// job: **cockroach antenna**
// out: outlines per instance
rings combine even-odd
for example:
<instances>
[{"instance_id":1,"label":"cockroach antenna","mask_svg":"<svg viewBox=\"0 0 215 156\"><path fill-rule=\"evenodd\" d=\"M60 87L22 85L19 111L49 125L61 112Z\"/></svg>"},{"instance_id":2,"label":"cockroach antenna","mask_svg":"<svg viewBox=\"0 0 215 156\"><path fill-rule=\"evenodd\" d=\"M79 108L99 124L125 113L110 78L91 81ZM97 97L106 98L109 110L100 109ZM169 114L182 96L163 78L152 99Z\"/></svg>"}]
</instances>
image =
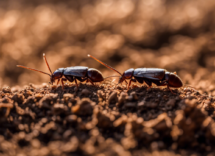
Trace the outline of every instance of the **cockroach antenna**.
<instances>
[{"instance_id":1,"label":"cockroach antenna","mask_svg":"<svg viewBox=\"0 0 215 156\"><path fill-rule=\"evenodd\" d=\"M93 55L87 54L89 55L87 56L92 58L101 64L114 71L118 73L122 76L122 74L114 68L99 60L92 56Z\"/></svg>"},{"instance_id":2,"label":"cockroach antenna","mask_svg":"<svg viewBox=\"0 0 215 156\"><path fill-rule=\"evenodd\" d=\"M45 72L32 68L26 67L27 66L17 65L17 67L19 67L31 70L39 72L47 75L51 76L51 75Z\"/></svg>"},{"instance_id":3,"label":"cockroach antenna","mask_svg":"<svg viewBox=\"0 0 215 156\"><path fill-rule=\"evenodd\" d=\"M43 56L47 66L51 74L49 74L45 72L32 68L20 65L17 65L17 67L19 67L31 70L39 72L47 75L51 76L52 72L50 67L48 63L44 52L43 55Z\"/></svg>"},{"instance_id":4,"label":"cockroach antenna","mask_svg":"<svg viewBox=\"0 0 215 156\"><path fill-rule=\"evenodd\" d=\"M101 61L89 54L88 53L88 57L91 57L92 58L101 64L110 69L120 74L122 78L123 75L118 71L114 68ZM126 84L128 84L128 83L125 79ZM110 77L111 77L111 76L110 75Z\"/></svg>"},{"instance_id":5,"label":"cockroach antenna","mask_svg":"<svg viewBox=\"0 0 215 156\"><path fill-rule=\"evenodd\" d=\"M51 68L50 67L46 58L45 53L43 53L43 57L50 72L52 74Z\"/></svg>"},{"instance_id":6,"label":"cockroach antenna","mask_svg":"<svg viewBox=\"0 0 215 156\"><path fill-rule=\"evenodd\" d=\"M104 79L112 77L121 77L119 76L107 76L109 77L105 77Z\"/></svg>"}]
</instances>

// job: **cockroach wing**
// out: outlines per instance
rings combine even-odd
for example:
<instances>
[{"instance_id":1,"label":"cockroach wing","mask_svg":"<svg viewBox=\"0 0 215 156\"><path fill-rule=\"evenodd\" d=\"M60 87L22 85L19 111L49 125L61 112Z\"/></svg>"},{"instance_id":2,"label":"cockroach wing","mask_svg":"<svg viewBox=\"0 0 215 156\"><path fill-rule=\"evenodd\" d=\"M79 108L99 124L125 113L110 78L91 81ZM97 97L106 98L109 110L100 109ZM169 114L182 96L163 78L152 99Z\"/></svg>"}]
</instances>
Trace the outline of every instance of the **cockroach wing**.
<instances>
[{"instance_id":1,"label":"cockroach wing","mask_svg":"<svg viewBox=\"0 0 215 156\"><path fill-rule=\"evenodd\" d=\"M88 67L80 66L75 66L73 67L69 67L65 68L64 73L64 75L72 76L77 77L85 77L87 75Z\"/></svg>"},{"instance_id":2,"label":"cockroach wing","mask_svg":"<svg viewBox=\"0 0 215 156\"><path fill-rule=\"evenodd\" d=\"M134 70L134 74L132 75L135 77L145 78L153 80L162 80L164 78L165 74L165 69L155 68L138 68Z\"/></svg>"}]
</instances>

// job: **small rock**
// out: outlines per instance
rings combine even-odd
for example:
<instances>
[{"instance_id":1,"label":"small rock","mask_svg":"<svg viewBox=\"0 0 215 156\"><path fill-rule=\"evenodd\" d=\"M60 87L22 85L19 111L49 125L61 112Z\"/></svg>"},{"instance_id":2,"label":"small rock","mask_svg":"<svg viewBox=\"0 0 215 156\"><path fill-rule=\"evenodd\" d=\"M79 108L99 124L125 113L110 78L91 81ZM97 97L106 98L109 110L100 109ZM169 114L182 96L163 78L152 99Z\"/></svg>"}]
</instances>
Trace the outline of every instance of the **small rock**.
<instances>
[{"instance_id":1,"label":"small rock","mask_svg":"<svg viewBox=\"0 0 215 156\"><path fill-rule=\"evenodd\" d=\"M63 95L64 102L67 103L72 99L74 99L74 95L69 93L67 93Z\"/></svg>"},{"instance_id":2,"label":"small rock","mask_svg":"<svg viewBox=\"0 0 215 156\"><path fill-rule=\"evenodd\" d=\"M33 139L31 142L32 147L36 148L40 148L41 144L39 140L37 139Z\"/></svg>"},{"instance_id":3,"label":"small rock","mask_svg":"<svg viewBox=\"0 0 215 156\"><path fill-rule=\"evenodd\" d=\"M109 104L107 105L116 104L118 101L117 92L112 92L108 99L107 103Z\"/></svg>"},{"instance_id":4,"label":"small rock","mask_svg":"<svg viewBox=\"0 0 215 156\"><path fill-rule=\"evenodd\" d=\"M175 104L176 100L174 99L170 99L166 104L167 107L171 109L175 106Z\"/></svg>"},{"instance_id":5,"label":"small rock","mask_svg":"<svg viewBox=\"0 0 215 156\"><path fill-rule=\"evenodd\" d=\"M0 117L3 116L7 117L10 113L10 111L13 107L13 104L11 103L0 103Z\"/></svg>"},{"instance_id":6,"label":"small rock","mask_svg":"<svg viewBox=\"0 0 215 156\"><path fill-rule=\"evenodd\" d=\"M133 102L138 100L138 98L136 94L136 92L132 92L127 98L127 100L132 102L133 100Z\"/></svg>"},{"instance_id":7,"label":"small rock","mask_svg":"<svg viewBox=\"0 0 215 156\"><path fill-rule=\"evenodd\" d=\"M34 104L36 101L35 97L31 96L30 95L24 103L25 104Z\"/></svg>"},{"instance_id":8,"label":"small rock","mask_svg":"<svg viewBox=\"0 0 215 156\"><path fill-rule=\"evenodd\" d=\"M158 103L156 102L147 102L146 105L148 108L152 108L153 109L157 107L158 105Z\"/></svg>"},{"instance_id":9,"label":"small rock","mask_svg":"<svg viewBox=\"0 0 215 156\"><path fill-rule=\"evenodd\" d=\"M72 130L68 129L70 130L66 130L63 135L63 137L64 139L68 139L72 134Z\"/></svg>"},{"instance_id":10,"label":"small rock","mask_svg":"<svg viewBox=\"0 0 215 156\"><path fill-rule=\"evenodd\" d=\"M47 83L43 83L42 86L42 88L48 88L48 84Z\"/></svg>"},{"instance_id":11,"label":"small rock","mask_svg":"<svg viewBox=\"0 0 215 156\"><path fill-rule=\"evenodd\" d=\"M19 103L17 104L22 104L24 102L24 98L25 99L23 94L15 93L13 97L12 96L12 100L15 100L13 101Z\"/></svg>"},{"instance_id":12,"label":"small rock","mask_svg":"<svg viewBox=\"0 0 215 156\"><path fill-rule=\"evenodd\" d=\"M74 114L81 115L92 115L93 111L92 103L93 103L90 99L86 98L81 99L83 100L78 101L78 103L74 106L72 107L72 111Z\"/></svg>"},{"instance_id":13,"label":"small rock","mask_svg":"<svg viewBox=\"0 0 215 156\"><path fill-rule=\"evenodd\" d=\"M75 115L69 115L66 119L67 122L70 123L76 123L77 121L77 116Z\"/></svg>"},{"instance_id":14,"label":"small rock","mask_svg":"<svg viewBox=\"0 0 215 156\"><path fill-rule=\"evenodd\" d=\"M130 108L135 108L137 106L136 102L127 102L126 104L125 102L125 107Z\"/></svg>"},{"instance_id":15,"label":"small rock","mask_svg":"<svg viewBox=\"0 0 215 156\"><path fill-rule=\"evenodd\" d=\"M50 93L52 94L48 94L43 97L39 102L40 107L46 108L50 108L51 104L52 106L54 102L55 103L57 101L58 95L59 94L54 94Z\"/></svg>"},{"instance_id":16,"label":"small rock","mask_svg":"<svg viewBox=\"0 0 215 156\"><path fill-rule=\"evenodd\" d=\"M38 101L43 98L44 95L39 93L35 94L35 97L37 101Z\"/></svg>"},{"instance_id":17,"label":"small rock","mask_svg":"<svg viewBox=\"0 0 215 156\"><path fill-rule=\"evenodd\" d=\"M116 121L115 120L113 124L115 128L116 127L125 126L127 122L127 120L128 120L126 115L124 115L118 119Z\"/></svg>"},{"instance_id":18,"label":"small rock","mask_svg":"<svg viewBox=\"0 0 215 156\"><path fill-rule=\"evenodd\" d=\"M24 90L26 91L22 94L26 97L24 98L28 98L28 97L33 95L33 93L29 90Z\"/></svg>"},{"instance_id":19,"label":"small rock","mask_svg":"<svg viewBox=\"0 0 215 156\"><path fill-rule=\"evenodd\" d=\"M67 110L68 112L68 107L63 104L54 104L54 107L52 109L53 114L58 115L62 114L66 114Z\"/></svg>"},{"instance_id":20,"label":"small rock","mask_svg":"<svg viewBox=\"0 0 215 156\"><path fill-rule=\"evenodd\" d=\"M112 122L109 116L101 112L99 112L97 113L98 127L105 128L107 128L112 126Z\"/></svg>"},{"instance_id":21,"label":"small rock","mask_svg":"<svg viewBox=\"0 0 215 156\"><path fill-rule=\"evenodd\" d=\"M136 92L133 92L129 95L132 96L132 100L136 100L134 101L138 100L138 96L137 96Z\"/></svg>"},{"instance_id":22,"label":"small rock","mask_svg":"<svg viewBox=\"0 0 215 156\"><path fill-rule=\"evenodd\" d=\"M5 87L1 89L3 90L2 91L5 93L11 93L11 88L9 87Z\"/></svg>"},{"instance_id":23,"label":"small rock","mask_svg":"<svg viewBox=\"0 0 215 156\"><path fill-rule=\"evenodd\" d=\"M152 128L157 130L158 131L164 131L171 128L172 126L172 122L170 118L168 117L166 113L162 113L164 114L161 114L155 119L148 121L144 122L144 126L148 128Z\"/></svg>"},{"instance_id":24,"label":"small rock","mask_svg":"<svg viewBox=\"0 0 215 156\"><path fill-rule=\"evenodd\" d=\"M76 86L75 85L74 91L77 92L78 91L78 87Z\"/></svg>"},{"instance_id":25,"label":"small rock","mask_svg":"<svg viewBox=\"0 0 215 156\"><path fill-rule=\"evenodd\" d=\"M11 99L7 97L2 98L4 99L0 99L0 102L5 103L12 103Z\"/></svg>"},{"instance_id":26,"label":"small rock","mask_svg":"<svg viewBox=\"0 0 215 156\"><path fill-rule=\"evenodd\" d=\"M91 93L88 89L84 89L81 91L81 95L84 96L88 97Z\"/></svg>"},{"instance_id":27,"label":"small rock","mask_svg":"<svg viewBox=\"0 0 215 156\"><path fill-rule=\"evenodd\" d=\"M128 95L127 93L122 92L120 95L118 105L116 106L120 107L124 105L126 101L126 99Z\"/></svg>"},{"instance_id":28,"label":"small rock","mask_svg":"<svg viewBox=\"0 0 215 156\"><path fill-rule=\"evenodd\" d=\"M57 87L57 85L52 85L51 88L53 90L55 90Z\"/></svg>"},{"instance_id":29,"label":"small rock","mask_svg":"<svg viewBox=\"0 0 215 156\"><path fill-rule=\"evenodd\" d=\"M124 137L121 141L122 144L124 148L128 150L128 149L132 149L136 147L138 143L133 137L125 137L127 138Z\"/></svg>"},{"instance_id":30,"label":"small rock","mask_svg":"<svg viewBox=\"0 0 215 156\"><path fill-rule=\"evenodd\" d=\"M77 137L75 136L73 136L70 140L70 141L65 144L64 145L60 147L60 150L66 153L70 153L76 151L77 150L79 145L79 141Z\"/></svg>"},{"instance_id":31,"label":"small rock","mask_svg":"<svg viewBox=\"0 0 215 156\"><path fill-rule=\"evenodd\" d=\"M145 107L145 101L141 101L140 103L139 101L137 105L139 107L137 108L141 108Z\"/></svg>"}]
</instances>

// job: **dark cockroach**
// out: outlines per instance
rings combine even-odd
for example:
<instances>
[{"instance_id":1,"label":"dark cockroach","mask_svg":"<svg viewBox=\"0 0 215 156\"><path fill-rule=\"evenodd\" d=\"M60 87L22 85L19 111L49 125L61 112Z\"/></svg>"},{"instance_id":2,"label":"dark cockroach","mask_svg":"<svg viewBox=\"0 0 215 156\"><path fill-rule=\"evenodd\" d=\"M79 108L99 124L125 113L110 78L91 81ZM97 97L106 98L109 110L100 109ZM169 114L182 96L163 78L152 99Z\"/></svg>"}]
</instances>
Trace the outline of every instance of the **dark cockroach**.
<instances>
[{"instance_id":1,"label":"dark cockroach","mask_svg":"<svg viewBox=\"0 0 215 156\"><path fill-rule=\"evenodd\" d=\"M101 61L90 55L87 56L90 57L94 59L108 68L120 74L121 75L119 81L119 83L122 83L124 81L127 83L126 79L130 79L130 80L127 87L129 89L131 82L136 82L137 80L140 84L141 83L145 82L149 87L150 88L152 87L152 83L156 84L158 86L167 86L170 91L174 94L170 88L168 87L178 88L183 86L182 80L180 78L176 73L168 72L167 70L158 68L141 68L133 69L133 68L126 70L122 75L120 72L106 64Z\"/></svg>"},{"instance_id":2,"label":"dark cockroach","mask_svg":"<svg viewBox=\"0 0 215 156\"><path fill-rule=\"evenodd\" d=\"M39 70L27 67L21 65L17 65L17 67L19 67L35 71L45 74L50 76L50 81L52 85L55 81L55 80L59 80L57 81L57 85L61 79L62 86L64 89L64 81L68 81L67 80L71 82L75 81L77 88L78 86L77 81L78 79L81 83L82 82L86 80L87 82L91 82L92 85L94 85L94 82L100 82L104 80L105 79L102 74L99 70L93 68L89 68L84 66L77 66L64 68L60 68L56 70L56 71L52 73L51 69L47 61L45 54L43 54L43 57L49 70L51 74L49 74Z\"/></svg>"}]
</instances>

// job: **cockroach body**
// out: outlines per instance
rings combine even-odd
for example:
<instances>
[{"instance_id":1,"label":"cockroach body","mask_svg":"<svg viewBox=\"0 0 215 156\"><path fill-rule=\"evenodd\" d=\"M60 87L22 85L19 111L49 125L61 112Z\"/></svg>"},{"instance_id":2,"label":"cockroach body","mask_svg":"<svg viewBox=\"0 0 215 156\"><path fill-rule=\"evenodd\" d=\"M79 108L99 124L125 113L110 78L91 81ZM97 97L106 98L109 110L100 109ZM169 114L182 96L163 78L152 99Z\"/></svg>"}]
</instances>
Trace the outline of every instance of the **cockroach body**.
<instances>
[{"instance_id":1,"label":"cockroach body","mask_svg":"<svg viewBox=\"0 0 215 156\"><path fill-rule=\"evenodd\" d=\"M20 65L17 65L17 67L19 67L35 71L45 74L50 76L50 81L52 85L55 81L56 80L58 80L57 85L61 79L62 86L64 89L64 81L68 81L67 80L71 82L75 81L77 87L78 87L77 80L78 80L81 82L85 81L90 82L94 85L93 81L94 82L100 82L104 80L105 79L102 74L99 70L93 68L89 68L84 66L77 66L64 68L60 68L56 70L56 71L52 73L52 72L45 56L45 54L43 54L43 56L47 66L48 67L51 74L46 73L42 71L40 71L36 69L31 68Z\"/></svg>"},{"instance_id":2,"label":"cockroach body","mask_svg":"<svg viewBox=\"0 0 215 156\"><path fill-rule=\"evenodd\" d=\"M119 83L121 83L125 81L127 83L126 79L129 79L128 88L127 86L128 90L131 83L131 82L135 82L138 81L139 83L143 83L145 82L149 87L150 88L152 87L152 83L156 84L158 86L167 86L170 91L174 94L170 88L168 87L179 88L183 86L183 85L182 81L178 75L175 74L177 73L168 72L167 70L158 68L138 68L136 69L132 68L127 70L122 74L115 69L106 64L101 61L90 55L87 55L90 57L94 59L108 68L112 69L113 70L121 75L119 79Z\"/></svg>"}]
</instances>

